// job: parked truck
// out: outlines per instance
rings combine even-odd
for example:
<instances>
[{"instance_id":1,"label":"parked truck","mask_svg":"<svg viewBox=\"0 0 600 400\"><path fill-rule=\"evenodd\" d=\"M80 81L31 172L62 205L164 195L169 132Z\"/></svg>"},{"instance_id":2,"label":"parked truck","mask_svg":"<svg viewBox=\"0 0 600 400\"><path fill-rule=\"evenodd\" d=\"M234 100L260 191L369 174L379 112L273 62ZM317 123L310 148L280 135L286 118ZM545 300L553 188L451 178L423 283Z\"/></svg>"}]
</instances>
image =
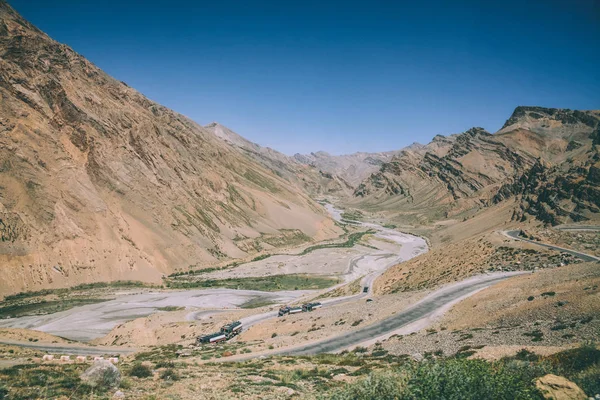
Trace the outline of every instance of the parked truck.
<instances>
[{"instance_id":1,"label":"parked truck","mask_svg":"<svg viewBox=\"0 0 600 400\"><path fill-rule=\"evenodd\" d=\"M219 332L214 333L207 335L201 336L197 338L197 344L205 344L216 343L228 340L238 335L242 331L243 325L241 321L235 321L225 325L221 328Z\"/></svg>"}]
</instances>

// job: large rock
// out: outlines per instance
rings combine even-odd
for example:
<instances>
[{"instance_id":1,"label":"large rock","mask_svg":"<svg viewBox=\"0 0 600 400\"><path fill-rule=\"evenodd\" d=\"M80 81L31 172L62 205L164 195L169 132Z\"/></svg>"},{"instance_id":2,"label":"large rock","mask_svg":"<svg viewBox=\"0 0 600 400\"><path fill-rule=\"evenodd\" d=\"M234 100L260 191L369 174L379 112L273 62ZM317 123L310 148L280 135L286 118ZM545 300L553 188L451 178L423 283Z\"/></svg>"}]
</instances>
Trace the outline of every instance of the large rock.
<instances>
[{"instance_id":1,"label":"large rock","mask_svg":"<svg viewBox=\"0 0 600 400\"><path fill-rule=\"evenodd\" d=\"M93 387L102 388L107 390L113 388L118 387L121 381L121 374L117 367L107 360L98 360L80 376L83 381Z\"/></svg>"},{"instance_id":2,"label":"large rock","mask_svg":"<svg viewBox=\"0 0 600 400\"><path fill-rule=\"evenodd\" d=\"M574 383L563 377L557 376L552 374L548 374L540 378L536 381L536 386L542 393L545 399L562 400L587 400L588 398L581 388L580 388Z\"/></svg>"}]
</instances>

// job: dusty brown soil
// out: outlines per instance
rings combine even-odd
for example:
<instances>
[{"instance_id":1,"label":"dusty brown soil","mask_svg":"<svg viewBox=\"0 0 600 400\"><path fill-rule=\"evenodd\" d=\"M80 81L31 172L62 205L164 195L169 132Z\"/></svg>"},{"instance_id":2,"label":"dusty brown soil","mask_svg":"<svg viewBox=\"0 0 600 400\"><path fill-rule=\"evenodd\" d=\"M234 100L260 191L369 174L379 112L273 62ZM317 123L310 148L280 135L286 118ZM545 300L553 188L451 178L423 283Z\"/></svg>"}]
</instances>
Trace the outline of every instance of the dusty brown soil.
<instances>
[{"instance_id":1,"label":"dusty brown soil","mask_svg":"<svg viewBox=\"0 0 600 400\"><path fill-rule=\"evenodd\" d=\"M538 271L532 274L514 277L484 290L464 300L456 305L432 327L414 334L390 339L383 344L384 348L394 354L409 354L442 351L446 356L461 351L475 351L487 358L487 349L490 348L490 355L507 353L496 349L513 349L527 346L563 348L587 341L598 341L600 337L600 269L597 263L585 263Z\"/></svg>"}]
</instances>

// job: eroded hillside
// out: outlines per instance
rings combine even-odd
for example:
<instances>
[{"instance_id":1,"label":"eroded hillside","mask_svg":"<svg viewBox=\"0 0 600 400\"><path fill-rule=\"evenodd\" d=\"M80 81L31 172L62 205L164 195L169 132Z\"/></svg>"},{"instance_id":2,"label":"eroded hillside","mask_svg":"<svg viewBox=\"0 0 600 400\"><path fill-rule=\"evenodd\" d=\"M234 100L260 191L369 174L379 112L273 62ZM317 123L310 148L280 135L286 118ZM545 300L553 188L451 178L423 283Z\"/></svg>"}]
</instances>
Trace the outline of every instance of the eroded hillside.
<instances>
[{"instance_id":1,"label":"eroded hillside","mask_svg":"<svg viewBox=\"0 0 600 400\"><path fill-rule=\"evenodd\" d=\"M438 135L427 146L402 151L357 187L351 204L373 211L386 211L398 220L424 225L447 218L468 218L482 209L512 198L519 200L512 215L513 220L522 221L529 217L551 224L581 221L596 218L600 209L599 155L598 151L600 114L596 111L577 111L531 107L518 107L500 132L492 135L481 128L473 128L461 134L446 137Z\"/></svg>"},{"instance_id":2,"label":"eroded hillside","mask_svg":"<svg viewBox=\"0 0 600 400\"><path fill-rule=\"evenodd\" d=\"M209 265L231 258L240 258L257 249L236 246L245 239L288 235L295 231L307 237L318 239L338 235L338 230L322 209L296 186L235 149L198 124L148 99L124 83L113 79L67 46L56 42L24 20L4 2L0 1L0 201L0 265L0 293L69 285L84 282L129 279L158 282L163 274L192 264Z\"/></svg>"}]
</instances>

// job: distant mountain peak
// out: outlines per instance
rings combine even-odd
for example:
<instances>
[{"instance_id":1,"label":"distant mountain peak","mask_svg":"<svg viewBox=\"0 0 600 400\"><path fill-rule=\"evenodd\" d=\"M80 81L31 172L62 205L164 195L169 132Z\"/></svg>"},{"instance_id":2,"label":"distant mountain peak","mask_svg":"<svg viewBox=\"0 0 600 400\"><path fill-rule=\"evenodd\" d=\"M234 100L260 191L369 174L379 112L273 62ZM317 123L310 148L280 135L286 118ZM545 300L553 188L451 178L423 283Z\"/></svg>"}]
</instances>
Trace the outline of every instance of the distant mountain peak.
<instances>
[{"instance_id":1,"label":"distant mountain peak","mask_svg":"<svg viewBox=\"0 0 600 400\"><path fill-rule=\"evenodd\" d=\"M581 124L593 128L598 125L598 120L592 112L567 109L539 107L540 106L517 106L513 112L510 118L506 121L501 130L502 132L508 128L518 128L524 126L529 126L542 125L541 121L555 121L565 125L572 125Z\"/></svg>"}]
</instances>

